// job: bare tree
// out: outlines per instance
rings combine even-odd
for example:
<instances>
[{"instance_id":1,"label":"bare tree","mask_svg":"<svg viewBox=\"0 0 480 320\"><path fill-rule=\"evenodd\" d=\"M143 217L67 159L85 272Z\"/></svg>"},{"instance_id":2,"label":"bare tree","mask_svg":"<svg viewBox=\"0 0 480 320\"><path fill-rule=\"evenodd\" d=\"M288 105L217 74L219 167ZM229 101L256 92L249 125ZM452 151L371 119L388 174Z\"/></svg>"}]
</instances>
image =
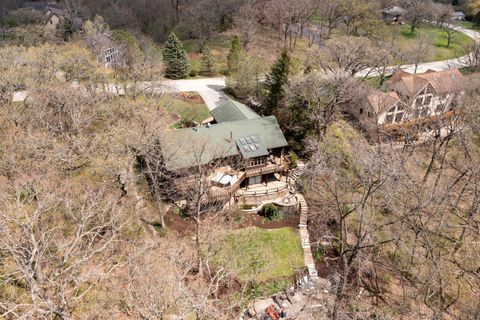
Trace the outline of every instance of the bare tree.
<instances>
[{"instance_id":1,"label":"bare tree","mask_svg":"<svg viewBox=\"0 0 480 320\"><path fill-rule=\"evenodd\" d=\"M287 110L278 115L281 123L296 140L303 143L308 138L312 138L315 140L321 140L325 135L328 128L339 116L343 112L357 107L363 103L363 98L365 95L365 87L355 79L337 73L326 78L322 74L316 73L311 73L306 76L294 78L286 89L286 97L285 102L287 106Z\"/></svg>"},{"instance_id":2,"label":"bare tree","mask_svg":"<svg viewBox=\"0 0 480 320\"><path fill-rule=\"evenodd\" d=\"M404 57L403 60L414 65L414 73L416 73L418 68L419 64L427 59L431 52L431 38L427 35L419 35L415 41L414 45L407 51L403 53Z\"/></svg>"},{"instance_id":3,"label":"bare tree","mask_svg":"<svg viewBox=\"0 0 480 320\"><path fill-rule=\"evenodd\" d=\"M102 190L80 192L71 190L58 195L42 191L40 186L26 185L17 188L15 194L10 197L3 193L0 211L1 220L0 227L0 240L2 255L11 262L11 272L1 281L19 284L25 294L23 302L18 295L2 303L3 314L31 318L50 318L71 319L75 309L86 295L103 279L113 272L120 265L115 258L119 252L114 251L120 239L119 234L123 227L129 221L124 219L122 208ZM71 231L62 230L64 224L68 224Z\"/></svg>"},{"instance_id":4,"label":"bare tree","mask_svg":"<svg viewBox=\"0 0 480 320\"><path fill-rule=\"evenodd\" d=\"M465 52L469 52L470 53L466 56L465 65L471 73L478 72L480 69L480 44L477 42L473 43L475 44L470 45L465 48Z\"/></svg>"},{"instance_id":5,"label":"bare tree","mask_svg":"<svg viewBox=\"0 0 480 320\"><path fill-rule=\"evenodd\" d=\"M239 29L241 36L243 46L246 51L252 39L258 31L260 27L259 21L261 18L259 10L255 6L254 0L248 1L240 7L237 14L235 15L234 20L235 26Z\"/></svg>"},{"instance_id":6,"label":"bare tree","mask_svg":"<svg viewBox=\"0 0 480 320\"><path fill-rule=\"evenodd\" d=\"M320 27L326 29L326 39L330 38L332 32L337 26L342 16L341 4L337 1L333 0L328 0L324 1L320 1L318 11L319 16L320 15Z\"/></svg>"},{"instance_id":7,"label":"bare tree","mask_svg":"<svg viewBox=\"0 0 480 320\"><path fill-rule=\"evenodd\" d=\"M410 34L413 34L417 27L422 24L426 20L431 19L432 15L432 0L403 0L401 3L402 7L406 9L405 16L406 21L410 24Z\"/></svg>"},{"instance_id":8,"label":"bare tree","mask_svg":"<svg viewBox=\"0 0 480 320\"><path fill-rule=\"evenodd\" d=\"M344 37L336 39L332 39L327 42L324 47L319 49L319 53L318 63L323 70L327 73L334 73L340 70L350 75L354 75L358 72L366 68L370 68L374 62L375 50L373 47L372 43L368 38L348 37Z\"/></svg>"},{"instance_id":9,"label":"bare tree","mask_svg":"<svg viewBox=\"0 0 480 320\"><path fill-rule=\"evenodd\" d=\"M341 7L341 18L343 23L346 27L346 34L349 36L370 36L377 29L379 24L382 23L379 17L379 6L376 1L366 0L345 0L339 2Z\"/></svg>"},{"instance_id":10,"label":"bare tree","mask_svg":"<svg viewBox=\"0 0 480 320\"><path fill-rule=\"evenodd\" d=\"M276 1L269 1L265 8L265 14L274 26L279 29L283 36L284 44L284 48L292 49L296 46L296 42L298 38L302 33L311 16L316 12L319 4L319 0L302 0L298 1L288 0L282 0Z\"/></svg>"}]
</instances>

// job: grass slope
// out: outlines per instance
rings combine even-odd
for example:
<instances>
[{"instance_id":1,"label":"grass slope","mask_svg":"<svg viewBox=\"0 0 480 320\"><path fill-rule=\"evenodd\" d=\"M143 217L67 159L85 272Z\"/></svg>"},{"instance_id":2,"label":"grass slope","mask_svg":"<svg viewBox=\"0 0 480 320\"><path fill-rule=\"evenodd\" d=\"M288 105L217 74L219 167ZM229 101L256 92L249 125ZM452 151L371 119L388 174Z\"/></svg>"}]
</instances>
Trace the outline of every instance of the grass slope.
<instances>
[{"instance_id":1,"label":"grass slope","mask_svg":"<svg viewBox=\"0 0 480 320\"><path fill-rule=\"evenodd\" d=\"M407 51L412 48L415 39L423 35L428 36L431 40L431 51L429 56L425 61L438 61L456 58L466 54L465 47L473 44L473 40L465 34L458 32L454 33L452 36L451 42L449 47L447 47L447 34L437 27L429 25L421 26L412 34L410 34L410 26L406 25L402 26L394 25L389 25L388 27L392 33L396 38L396 42L400 48Z\"/></svg>"},{"instance_id":2,"label":"grass slope","mask_svg":"<svg viewBox=\"0 0 480 320\"><path fill-rule=\"evenodd\" d=\"M168 94L162 97L158 102L165 108L169 114L176 115L180 116L181 119L180 122L189 122L194 121L199 123L211 116L210 115L208 108L205 103L201 103L190 101L198 97L200 99L201 99L197 93L192 92L182 93L182 95L187 99L181 99L178 94Z\"/></svg>"},{"instance_id":3,"label":"grass slope","mask_svg":"<svg viewBox=\"0 0 480 320\"><path fill-rule=\"evenodd\" d=\"M303 250L300 245L300 239L298 231L290 228L285 228L270 230L255 228L245 228L247 229L236 230L230 233L222 239L218 245L217 252L214 258L218 264L223 265L238 276L243 281L253 280L257 282L264 282L275 279L292 276L296 271L304 266Z\"/></svg>"}]
</instances>

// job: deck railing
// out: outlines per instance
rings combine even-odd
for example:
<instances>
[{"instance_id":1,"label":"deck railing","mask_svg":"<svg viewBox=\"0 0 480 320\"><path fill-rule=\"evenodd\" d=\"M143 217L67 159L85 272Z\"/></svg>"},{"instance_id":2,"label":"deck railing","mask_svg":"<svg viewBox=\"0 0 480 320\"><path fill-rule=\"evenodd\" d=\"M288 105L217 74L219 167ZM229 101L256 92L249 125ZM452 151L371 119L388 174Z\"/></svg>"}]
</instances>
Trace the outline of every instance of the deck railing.
<instances>
[{"instance_id":1,"label":"deck railing","mask_svg":"<svg viewBox=\"0 0 480 320\"><path fill-rule=\"evenodd\" d=\"M244 171L240 171L238 175L238 180L232 186L224 188L212 189L209 195L210 200L217 201L225 201L233 197L240 189L240 185L246 178L274 173L287 171L289 168L290 160L287 156L283 156L285 157L280 158L280 163L274 164L267 164L266 166L245 168ZM281 187L273 188L266 191L265 190L259 191L244 191L241 195L266 195L279 192L288 188L286 185Z\"/></svg>"},{"instance_id":2,"label":"deck railing","mask_svg":"<svg viewBox=\"0 0 480 320\"><path fill-rule=\"evenodd\" d=\"M237 193L238 198L239 197L244 196L263 196L268 195L275 194L288 189L288 185L286 184L283 186L281 186L273 188L267 188L260 190L244 191Z\"/></svg>"}]
</instances>

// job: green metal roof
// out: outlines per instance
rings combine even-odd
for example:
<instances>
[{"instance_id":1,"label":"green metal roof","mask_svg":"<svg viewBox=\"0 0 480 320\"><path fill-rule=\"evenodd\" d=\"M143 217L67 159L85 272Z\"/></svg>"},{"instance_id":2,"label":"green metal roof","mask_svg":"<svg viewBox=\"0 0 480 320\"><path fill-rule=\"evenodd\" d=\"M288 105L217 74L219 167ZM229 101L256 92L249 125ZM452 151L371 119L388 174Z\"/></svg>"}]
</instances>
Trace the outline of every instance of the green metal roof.
<instances>
[{"instance_id":1,"label":"green metal roof","mask_svg":"<svg viewBox=\"0 0 480 320\"><path fill-rule=\"evenodd\" d=\"M165 165L168 170L176 170L188 168L196 165L209 163L213 160L228 157L235 156L240 154L236 141L242 138L257 136L262 143L262 149L273 149L287 146L287 142L274 115L260 118L218 123L210 126L202 126L194 128L181 129L172 131L160 138L162 150L165 161Z\"/></svg>"},{"instance_id":2,"label":"green metal roof","mask_svg":"<svg viewBox=\"0 0 480 320\"><path fill-rule=\"evenodd\" d=\"M269 154L267 149L264 145L260 138L256 135L251 135L253 136L244 137L236 139L236 144L241 154L244 159L248 159L258 157L265 156Z\"/></svg>"},{"instance_id":3,"label":"green metal roof","mask_svg":"<svg viewBox=\"0 0 480 320\"><path fill-rule=\"evenodd\" d=\"M228 100L220 106L214 109L209 113L213 116L217 123L250 119L256 119L261 117L247 106L238 102L232 100Z\"/></svg>"}]
</instances>

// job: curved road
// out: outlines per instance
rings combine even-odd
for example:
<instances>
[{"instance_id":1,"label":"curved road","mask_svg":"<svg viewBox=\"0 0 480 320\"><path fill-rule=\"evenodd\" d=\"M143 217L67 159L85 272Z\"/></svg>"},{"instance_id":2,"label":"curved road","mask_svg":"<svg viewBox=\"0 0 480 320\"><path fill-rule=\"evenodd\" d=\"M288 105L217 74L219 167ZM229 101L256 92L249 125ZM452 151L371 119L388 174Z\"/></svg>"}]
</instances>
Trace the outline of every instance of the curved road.
<instances>
[{"instance_id":1,"label":"curved road","mask_svg":"<svg viewBox=\"0 0 480 320\"><path fill-rule=\"evenodd\" d=\"M225 77L217 77L215 78L210 78L190 80L170 80L159 82L145 82L141 84L147 92L149 91L154 93L177 92L193 91L199 93L210 110L217 107L223 102L229 99L223 91L226 87ZM464 67L469 56L467 55L462 57L448 60L432 62L420 63L417 67L417 72L421 73L429 70L442 71L454 67ZM477 42L480 42L480 32L453 25L448 25L453 29L465 34L473 39ZM354 76L361 77L371 77L379 74L375 69L369 68L359 72ZM12 101L16 102L25 100L27 96L27 92L23 91L14 93ZM406 65L399 67L405 72L413 73L415 69L415 65ZM118 88L112 85L107 89L110 93L119 94L123 94L122 90L118 90ZM393 66L388 68L392 74L399 66Z\"/></svg>"},{"instance_id":2,"label":"curved road","mask_svg":"<svg viewBox=\"0 0 480 320\"><path fill-rule=\"evenodd\" d=\"M461 57L447 60L431 62L427 62L418 64L417 69L417 73L423 73L427 71L427 70L442 71L455 67L457 68L464 67L467 63L469 55L466 55ZM471 38L476 42L480 42L480 32L468 29L455 25L447 25L451 28L466 35ZM364 77L366 76L371 77L375 76L379 74L375 69L368 68L359 72L354 76L360 77ZM405 65L400 67L400 69L406 72L411 73L415 73L415 65ZM393 66L389 67L387 72L393 73L399 66Z\"/></svg>"}]
</instances>

